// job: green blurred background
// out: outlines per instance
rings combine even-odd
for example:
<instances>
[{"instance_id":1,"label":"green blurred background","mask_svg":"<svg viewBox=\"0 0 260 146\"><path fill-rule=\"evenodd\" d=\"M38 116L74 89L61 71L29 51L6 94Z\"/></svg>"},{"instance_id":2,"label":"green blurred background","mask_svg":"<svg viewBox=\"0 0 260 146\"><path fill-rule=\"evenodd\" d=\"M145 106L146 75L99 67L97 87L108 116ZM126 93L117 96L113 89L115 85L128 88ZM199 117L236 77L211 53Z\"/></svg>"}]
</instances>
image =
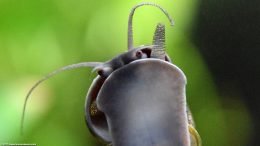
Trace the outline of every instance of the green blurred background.
<instances>
[{"instance_id":1,"label":"green blurred background","mask_svg":"<svg viewBox=\"0 0 260 146\"><path fill-rule=\"evenodd\" d=\"M142 1L134 0L128 1L112 0L108 1L72 0L0 0L0 122L0 144L7 143L35 143L40 146L48 146L61 145L65 146L80 145L93 146L102 145L89 133L84 120L84 108L85 96L95 74L91 73L91 69L79 69L62 73L44 83L34 91L29 101L25 121L25 135L20 137L20 122L25 96L32 85L44 75L53 70L66 65L86 61L106 61L127 49L127 27L128 15L132 7ZM174 63L182 69L188 78L187 91L187 99L191 109L204 146L244 146L248 144L252 127L252 119L243 101L226 97L219 92L208 65L202 56L194 40L193 30L198 21L199 12L202 0L150 0L160 5L168 11L175 21L175 26L171 27L167 19L158 9L149 6L140 8L136 11L133 22L135 46L152 43L153 32L157 23L162 21L166 26L166 33L167 51ZM233 93L232 96L240 96Z\"/></svg>"}]
</instances>

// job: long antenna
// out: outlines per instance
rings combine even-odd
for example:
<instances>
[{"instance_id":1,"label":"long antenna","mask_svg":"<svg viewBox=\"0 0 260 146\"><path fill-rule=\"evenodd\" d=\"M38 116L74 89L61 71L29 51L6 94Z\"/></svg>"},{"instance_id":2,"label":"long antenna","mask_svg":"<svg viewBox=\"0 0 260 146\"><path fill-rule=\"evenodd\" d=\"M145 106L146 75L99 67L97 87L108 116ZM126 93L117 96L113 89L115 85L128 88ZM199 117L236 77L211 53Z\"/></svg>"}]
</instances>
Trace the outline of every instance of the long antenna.
<instances>
[{"instance_id":1,"label":"long antenna","mask_svg":"<svg viewBox=\"0 0 260 146\"><path fill-rule=\"evenodd\" d=\"M160 6L154 3L146 2L142 3L141 3L133 7L129 15L128 24L128 50L133 49L133 36L132 21L134 13L137 8L142 6L147 5L153 6L158 8L166 15L170 22L173 27L174 23L174 22L170 16L167 11Z\"/></svg>"},{"instance_id":2,"label":"long antenna","mask_svg":"<svg viewBox=\"0 0 260 146\"><path fill-rule=\"evenodd\" d=\"M25 100L22 113L21 122L21 135L23 135L23 128L25 115L26 107L28 100L31 94L37 86L43 82L44 81L52 77L57 74L67 70L70 70L78 68L87 67L94 67L104 64L100 62L80 62L82 63L73 64L66 66L63 67L52 72L45 76L34 84L27 94Z\"/></svg>"}]
</instances>

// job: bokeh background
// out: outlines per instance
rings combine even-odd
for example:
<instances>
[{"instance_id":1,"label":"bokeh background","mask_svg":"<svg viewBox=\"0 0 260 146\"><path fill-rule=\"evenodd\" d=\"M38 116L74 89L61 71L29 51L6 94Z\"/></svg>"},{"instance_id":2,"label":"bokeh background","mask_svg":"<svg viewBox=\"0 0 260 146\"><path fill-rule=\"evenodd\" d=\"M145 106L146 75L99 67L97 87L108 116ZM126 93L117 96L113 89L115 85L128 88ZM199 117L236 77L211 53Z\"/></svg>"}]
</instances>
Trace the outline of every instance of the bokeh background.
<instances>
[{"instance_id":1,"label":"bokeh background","mask_svg":"<svg viewBox=\"0 0 260 146\"><path fill-rule=\"evenodd\" d=\"M106 61L127 49L127 27L128 15L132 7L143 1L134 0L128 1L112 0L108 1L72 0L0 0L0 144L9 143L35 143L40 146L53 146L60 145L67 146L78 145L95 146L102 145L89 133L84 120L84 108L85 96L95 74L91 73L91 69L79 69L62 73L45 82L35 90L29 102L25 119L25 135L20 136L20 123L23 103L27 92L34 83L44 75L53 70L66 65L86 61ZM174 63L184 71L188 79L187 90L187 99L194 116L197 128L202 138L203 146L256 146L258 141L260 120L258 115L260 105L257 98L260 94L259 85L260 24L260 6L258 1L234 0L150 0L160 5L168 11L175 21L175 26L171 27L167 19L158 9L149 6L140 8L136 12L134 18L134 40L135 46L152 43L153 32L157 23L162 21L166 26L167 51Z\"/></svg>"}]
</instances>

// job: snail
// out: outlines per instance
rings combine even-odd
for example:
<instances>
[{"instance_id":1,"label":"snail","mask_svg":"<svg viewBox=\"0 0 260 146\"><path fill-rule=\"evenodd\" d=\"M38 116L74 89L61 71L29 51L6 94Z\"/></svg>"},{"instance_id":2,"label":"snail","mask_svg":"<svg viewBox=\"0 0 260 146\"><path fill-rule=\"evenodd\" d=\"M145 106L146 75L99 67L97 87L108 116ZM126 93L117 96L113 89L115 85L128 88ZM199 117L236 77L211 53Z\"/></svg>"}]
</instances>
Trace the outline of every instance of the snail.
<instances>
[{"instance_id":1,"label":"snail","mask_svg":"<svg viewBox=\"0 0 260 146\"><path fill-rule=\"evenodd\" d=\"M173 21L167 12L160 6L156 4L147 2L139 4L133 7L129 15L128 24L128 51L121 54L106 62L83 62L66 66L65 66L50 73L35 83L26 96L23 108L23 111L21 121L21 133L23 133L23 127L27 102L34 89L44 81L61 72L78 68L88 67L92 67L94 73L95 71L98 75L94 80L87 94L85 106L85 117L87 125L91 133L104 143L109 145L111 144L116 146L124 144L124 146L131 145L129 141L115 140L115 135L117 135L118 130L112 130L116 122L112 122L111 116L108 111L115 109L107 108L108 104L109 103L121 106L116 113L120 113L120 109L125 107L118 103L118 101L110 101L110 97L105 97L110 95L114 97L118 96L108 90L110 87L117 88L114 83L118 78L123 77L121 80L125 80L130 83L129 78L126 77L126 72L133 73L133 80L142 76L153 76L157 75L153 73L147 73L147 68L151 68L155 64L155 68L154 72L169 74L171 73L176 74L176 78L169 77L169 80L173 80L173 83L177 79L179 84L168 84L166 76L157 82L163 85L169 85L169 88L173 88L181 86L181 93L183 96L185 91L186 77L177 66L173 65L171 60L165 51L165 26L158 22L154 35L152 45L145 45L137 47L133 47L133 38L132 21L135 10L139 7L147 5L153 6L159 8L167 17L172 25L174 25ZM186 105L185 95L178 106L183 111L181 115L182 122L179 121L180 127L184 127L184 135L180 139L184 138L182 142L184 146L188 145L197 146L201 145L200 137L194 126L191 114ZM133 82L138 86L147 87L141 82ZM120 92L118 95L128 96L126 93ZM142 73L136 76L135 76L135 71ZM176 94L172 91L167 90L171 93ZM132 91L132 88L126 91ZM157 88L152 92L156 92ZM113 108L118 109L114 105ZM109 83L112 86L108 87ZM162 70L159 69L161 65ZM125 87L121 87L125 90ZM167 95L167 100L169 99ZM112 117L116 115L112 115Z\"/></svg>"}]
</instances>

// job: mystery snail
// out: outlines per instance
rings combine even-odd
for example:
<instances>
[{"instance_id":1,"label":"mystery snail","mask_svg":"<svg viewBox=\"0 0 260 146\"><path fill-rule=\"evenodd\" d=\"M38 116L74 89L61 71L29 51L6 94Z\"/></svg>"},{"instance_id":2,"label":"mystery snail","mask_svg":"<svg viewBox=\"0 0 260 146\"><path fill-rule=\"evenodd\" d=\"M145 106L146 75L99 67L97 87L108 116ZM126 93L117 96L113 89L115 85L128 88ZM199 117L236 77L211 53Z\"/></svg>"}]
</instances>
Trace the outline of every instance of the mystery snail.
<instances>
[{"instance_id":1,"label":"mystery snail","mask_svg":"<svg viewBox=\"0 0 260 146\"><path fill-rule=\"evenodd\" d=\"M133 47L133 40L132 21L135 10L139 7L146 5L157 7L166 15L172 26L173 21L167 12L160 6L156 4L147 2L139 4L133 7L130 13L128 23L128 51L121 54L106 62L83 62L66 66L56 70L50 73L34 84L27 94L24 104L21 122L21 132L23 132L23 127L27 102L33 90L44 81L57 74L66 70L71 70L76 68L93 67L93 71L97 72L98 76L94 80L87 94L85 106L85 116L87 125L92 134L97 137L106 144L111 144L114 146L147 146L152 145L169 146L173 145L188 146L201 146L200 136L194 127L192 116L186 104L185 90L186 78L183 72L176 66L172 62L170 58L165 51L165 26L158 22L154 35L152 45L145 45L137 47Z\"/></svg>"}]
</instances>

